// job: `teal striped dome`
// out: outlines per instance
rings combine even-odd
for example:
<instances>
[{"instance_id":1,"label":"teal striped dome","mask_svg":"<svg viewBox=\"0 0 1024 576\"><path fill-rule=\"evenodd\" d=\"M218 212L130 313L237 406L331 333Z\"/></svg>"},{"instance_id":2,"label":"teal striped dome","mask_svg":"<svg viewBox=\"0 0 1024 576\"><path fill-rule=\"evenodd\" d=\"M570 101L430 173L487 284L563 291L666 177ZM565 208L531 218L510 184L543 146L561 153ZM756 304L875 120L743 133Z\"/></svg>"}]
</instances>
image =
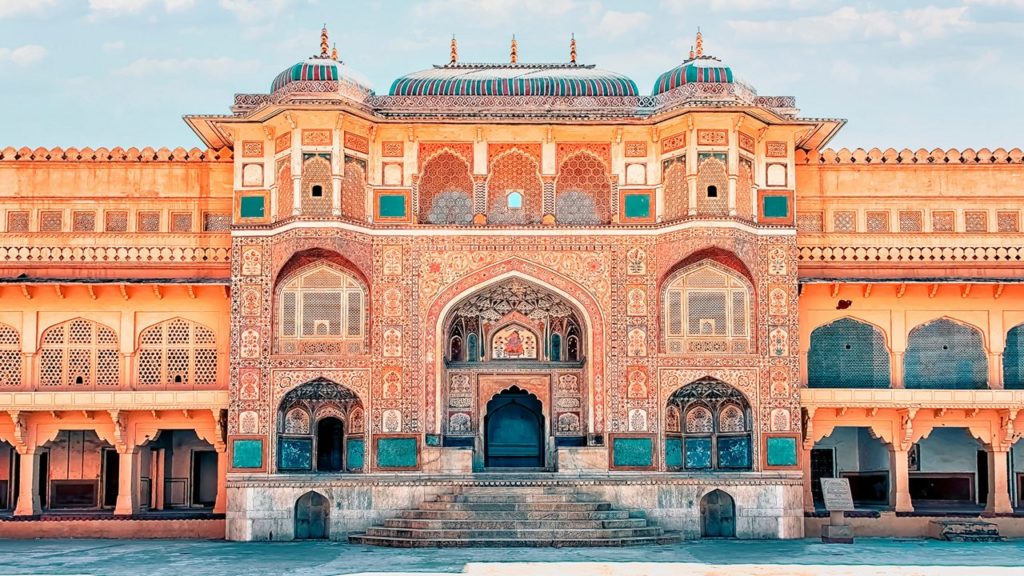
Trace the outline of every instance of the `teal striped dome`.
<instances>
[{"instance_id":1,"label":"teal striped dome","mask_svg":"<svg viewBox=\"0 0 1024 576\"><path fill-rule=\"evenodd\" d=\"M565 97L586 96L638 96L638 88L633 80L621 74L598 69L591 65L563 64L466 64L459 63L440 66L402 76L394 81L389 92L392 96L555 96Z\"/></svg>"},{"instance_id":2,"label":"teal striped dome","mask_svg":"<svg viewBox=\"0 0 1024 576\"><path fill-rule=\"evenodd\" d=\"M723 64L721 60L711 56L700 56L687 60L674 68L660 75L655 83L652 94L657 95L674 89L686 84L699 83L730 84L734 82L734 77L731 68Z\"/></svg>"},{"instance_id":3,"label":"teal striped dome","mask_svg":"<svg viewBox=\"0 0 1024 576\"><path fill-rule=\"evenodd\" d=\"M309 58L305 61L294 64L276 76L271 87L271 94L293 82L306 81L338 81L347 82L370 92L369 84L362 77L339 61L334 60L326 56L322 55Z\"/></svg>"}]
</instances>

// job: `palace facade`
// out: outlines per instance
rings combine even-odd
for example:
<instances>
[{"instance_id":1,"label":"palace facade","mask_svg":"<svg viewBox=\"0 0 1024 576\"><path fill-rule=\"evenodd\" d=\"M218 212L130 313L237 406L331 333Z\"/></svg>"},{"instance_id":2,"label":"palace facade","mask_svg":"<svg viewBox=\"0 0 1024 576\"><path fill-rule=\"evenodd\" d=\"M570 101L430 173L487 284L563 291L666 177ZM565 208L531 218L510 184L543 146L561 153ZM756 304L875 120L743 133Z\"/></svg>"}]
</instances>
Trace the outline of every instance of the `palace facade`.
<instances>
[{"instance_id":1,"label":"palace facade","mask_svg":"<svg viewBox=\"0 0 1024 576\"><path fill-rule=\"evenodd\" d=\"M281 72L265 94L237 94L230 114L186 116L206 149L2 149L0 155L0 536L184 536L287 540L308 535L311 523L338 540L458 487L567 486L642 510L656 523L687 538L721 535L754 538L814 537L823 519L819 478L850 478L858 535L923 535L931 518L989 516L1006 535L1024 535L1024 454L1019 443L1024 393L1024 249L1020 227L1024 154L1019 150L830 150L825 147L845 121L801 117L791 96L761 96L701 46L643 96L631 78L577 62L574 42L568 63L520 64L514 43L507 63L463 63L453 42L449 63L397 78L386 95L376 95L330 52L324 30L320 53Z\"/></svg>"}]
</instances>

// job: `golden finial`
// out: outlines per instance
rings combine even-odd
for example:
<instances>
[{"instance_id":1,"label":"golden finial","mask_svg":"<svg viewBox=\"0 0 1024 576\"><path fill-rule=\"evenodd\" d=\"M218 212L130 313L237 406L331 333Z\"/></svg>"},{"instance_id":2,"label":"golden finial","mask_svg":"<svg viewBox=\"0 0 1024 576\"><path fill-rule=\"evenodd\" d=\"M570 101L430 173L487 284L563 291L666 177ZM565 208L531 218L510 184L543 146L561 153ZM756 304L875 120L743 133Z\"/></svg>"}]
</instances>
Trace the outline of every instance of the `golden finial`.
<instances>
[{"instance_id":1,"label":"golden finial","mask_svg":"<svg viewBox=\"0 0 1024 576\"><path fill-rule=\"evenodd\" d=\"M515 34L512 37L511 43L510 60L513 64L517 63L518 59L517 43L515 39Z\"/></svg>"},{"instance_id":2,"label":"golden finial","mask_svg":"<svg viewBox=\"0 0 1024 576\"><path fill-rule=\"evenodd\" d=\"M689 59L692 60L695 58L695 54L694 50L693 45L691 45L689 53Z\"/></svg>"},{"instance_id":3,"label":"golden finial","mask_svg":"<svg viewBox=\"0 0 1024 576\"><path fill-rule=\"evenodd\" d=\"M575 39L573 34L571 35L570 50L570 62L575 65L577 61L577 47Z\"/></svg>"},{"instance_id":4,"label":"golden finial","mask_svg":"<svg viewBox=\"0 0 1024 576\"><path fill-rule=\"evenodd\" d=\"M696 57L703 57L703 40L702 35L698 27L696 38Z\"/></svg>"},{"instance_id":5,"label":"golden finial","mask_svg":"<svg viewBox=\"0 0 1024 576\"><path fill-rule=\"evenodd\" d=\"M328 50L329 46L328 41L328 32L325 23L321 31L321 43L320 41L321 55L322 57L326 57L328 54Z\"/></svg>"},{"instance_id":6,"label":"golden finial","mask_svg":"<svg viewBox=\"0 0 1024 576\"><path fill-rule=\"evenodd\" d=\"M338 61L338 52L336 46L336 44L333 44L332 47L331 58L336 61Z\"/></svg>"},{"instance_id":7,"label":"golden finial","mask_svg":"<svg viewBox=\"0 0 1024 576\"><path fill-rule=\"evenodd\" d=\"M450 49L450 64L456 64L458 60L457 42L454 33L451 40Z\"/></svg>"}]
</instances>

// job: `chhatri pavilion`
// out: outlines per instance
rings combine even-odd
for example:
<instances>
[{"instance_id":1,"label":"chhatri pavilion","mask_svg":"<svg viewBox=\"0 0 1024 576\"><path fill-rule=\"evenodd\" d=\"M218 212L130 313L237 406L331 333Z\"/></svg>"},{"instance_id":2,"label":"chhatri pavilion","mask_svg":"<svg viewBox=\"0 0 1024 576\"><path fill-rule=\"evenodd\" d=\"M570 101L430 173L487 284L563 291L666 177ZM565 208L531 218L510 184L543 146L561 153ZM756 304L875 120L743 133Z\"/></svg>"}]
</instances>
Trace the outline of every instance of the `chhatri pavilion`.
<instances>
[{"instance_id":1,"label":"chhatri pavilion","mask_svg":"<svg viewBox=\"0 0 1024 576\"><path fill-rule=\"evenodd\" d=\"M964 518L991 521L1003 536L1024 536L1024 236L1021 232L1024 156L1021 150L833 150L826 147L845 121L801 116L792 96L762 96L697 40L690 56L643 91L627 76L577 61L575 40L564 63L520 63L514 39L507 63L463 62L453 38L449 62L396 78L385 94L377 94L331 50L325 28L319 51L273 77L266 94L237 94L227 114L185 116L203 148L1 148L0 167L0 537L164 536L266 540L325 538L386 545L637 544L706 537L801 538L827 524L820 479L848 478L856 511L850 520L857 535L925 536L933 520Z\"/></svg>"}]
</instances>

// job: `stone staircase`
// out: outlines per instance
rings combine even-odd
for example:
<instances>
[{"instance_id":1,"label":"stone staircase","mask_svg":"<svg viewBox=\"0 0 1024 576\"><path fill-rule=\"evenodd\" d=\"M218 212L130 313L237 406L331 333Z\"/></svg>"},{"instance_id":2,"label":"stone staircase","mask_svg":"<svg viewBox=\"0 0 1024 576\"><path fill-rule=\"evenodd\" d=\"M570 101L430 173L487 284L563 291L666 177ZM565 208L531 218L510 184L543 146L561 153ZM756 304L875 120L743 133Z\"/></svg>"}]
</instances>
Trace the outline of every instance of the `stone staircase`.
<instances>
[{"instance_id":1,"label":"stone staircase","mask_svg":"<svg viewBox=\"0 0 1024 576\"><path fill-rule=\"evenodd\" d=\"M934 520L929 523L929 536L935 539L958 542L1000 542L1006 539L999 534L998 526L994 523L969 519L958 519L954 520Z\"/></svg>"},{"instance_id":2,"label":"stone staircase","mask_svg":"<svg viewBox=\"0 0 1024 576\"><path fill-rule=\"evenodd\" d=\"M612 504L576 491L573 487L460 487L453 492L422 503L417 509L400 511L398 517L385 520L383 526L371 526L365 533L351 534L348 540L353 543L395 547L612 547L661 544L679 542L679 535L651 525L642 512L613 509Z\"/></svg>"}]
</instances>

